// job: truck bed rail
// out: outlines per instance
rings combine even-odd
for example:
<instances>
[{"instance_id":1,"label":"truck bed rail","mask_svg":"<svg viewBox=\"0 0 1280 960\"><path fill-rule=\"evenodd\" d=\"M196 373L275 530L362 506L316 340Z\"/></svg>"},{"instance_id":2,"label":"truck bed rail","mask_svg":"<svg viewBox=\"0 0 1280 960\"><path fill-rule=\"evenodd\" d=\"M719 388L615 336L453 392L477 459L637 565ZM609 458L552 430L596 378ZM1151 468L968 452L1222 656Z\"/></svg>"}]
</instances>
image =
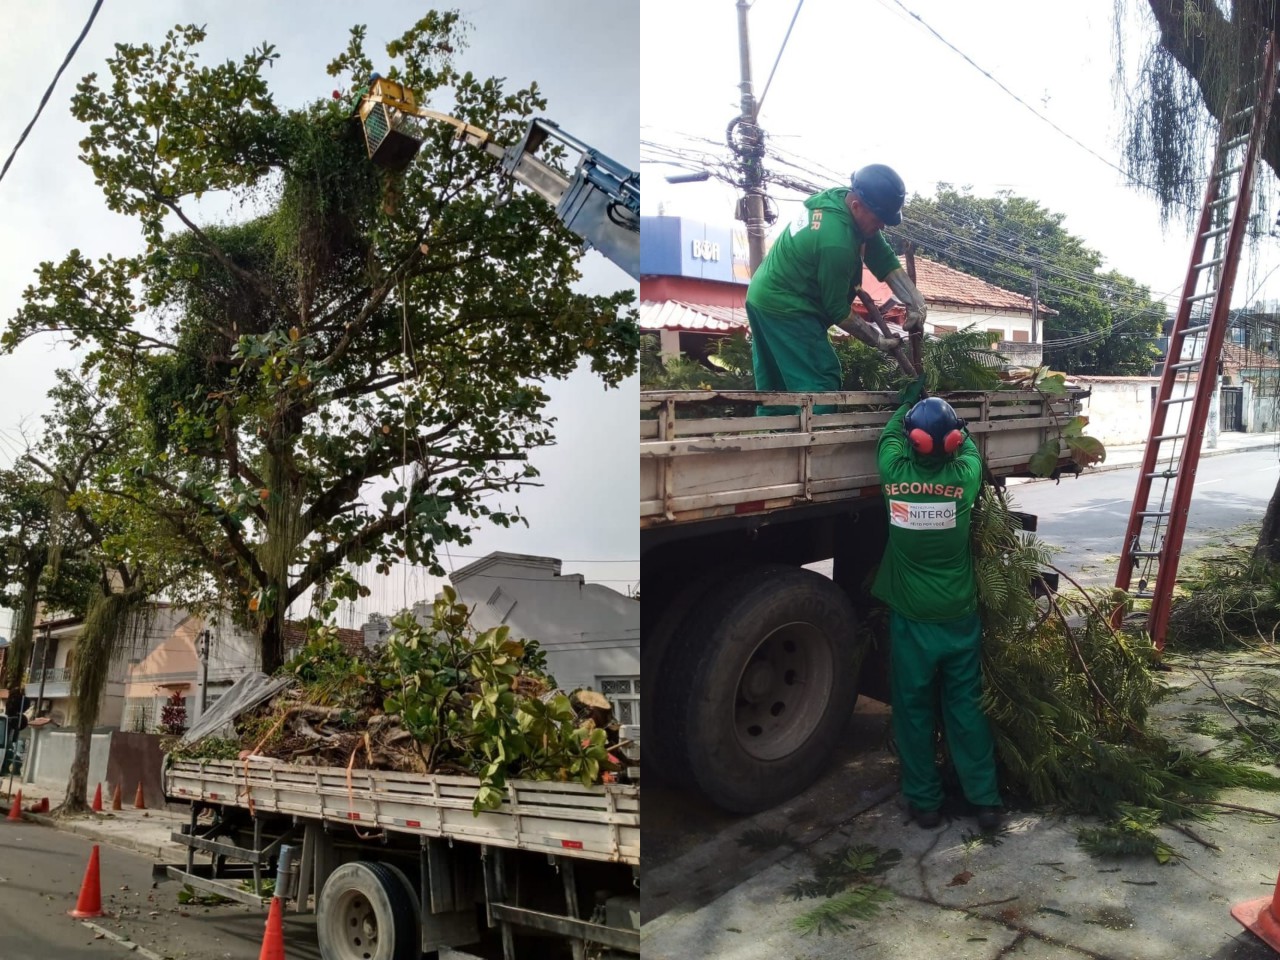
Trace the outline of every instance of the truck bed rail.
<instances>
[{"instance_id":1,"label":"truck bed rail","mask_svg":"<svg viewBox=\"0 0 1280 960\"><path fill-rule=\"evenodd\" d=\"M642 392L640 431L640 520L642 528L726 516L761 513L784 507L879 495L876 441L898 405L896 392L854 392L823 394L770 394L755 392ZM1028 461L1077 411L1085 390L1052 399L1033 391L954 392L946 397L967 424L989 470L998 477L1028 472ZM755 404L793 405L797 413L778 416L755 416ZM837 412L814 414L816 405L837 405ZM1068 464L1065 445L1059 449L1062 465Z\"/></svg>"},{"instance_id":2,"label":"truck bed rail","mask_svg":"<svg viewBox=\"0 0 1280 960\"><path fill-rule=\"evenodd\" d=\"M173 761L165 774L166 794L176 799L231 805L272 813L319 819L368 829L447 838L558 855L638 865L640 847L639 786L611 784L595 786L547 781L508 781L506 796L500 808L473 815L472 803L479 784L475 778L404 773L324 767L303 767L271 760L242 761L208 760Z\"/></svg>"}]
</instances>

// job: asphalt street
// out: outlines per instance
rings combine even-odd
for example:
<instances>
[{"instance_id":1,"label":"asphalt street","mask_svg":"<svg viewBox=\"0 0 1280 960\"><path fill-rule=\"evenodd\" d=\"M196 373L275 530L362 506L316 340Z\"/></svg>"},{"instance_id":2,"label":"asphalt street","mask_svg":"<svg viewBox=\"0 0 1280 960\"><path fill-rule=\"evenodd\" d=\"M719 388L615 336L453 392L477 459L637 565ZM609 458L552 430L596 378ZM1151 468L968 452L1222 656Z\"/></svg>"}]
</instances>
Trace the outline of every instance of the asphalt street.
<instances>
[{"instance_id":1,"label":"asphalt street","mask_svg":"<svg viewBox=\"0 0 1280 960\"><path fill-rule=\"evenodd\" d=\"M1061 551L1054 564L1087 586L1112 582L1137 483L1138 466L1061 480L1027 482L1009 486L1017 508L1039 516L1038 537ZM1272 450L1253 450L1202 459L1199 465L1183 549L1184 555L1210 543L1247 543L1251 540L1245 528L1260 521L1280 476L1280 463Z\"/></svg>"},{"instance_id":2,"label":"asphalt street","mask_svg":"<svg viewBox=\"0 0 1280 960\"><path fill-rule=\"evenodd\" d=\"M93 844L84 838L34 824L0 822L0 956L7 960L111 960L133 956L173 958L177 960L238 960L257 956L262 942L264 915L237 905L205 907L177 903L178 883L168 882L153 886L150 859L106 845L100 847L103 908L110 916L91 921L143 948L136 952L66 915L75 905ZM285 949L290 960L320 960L311 917L285 916Z\"/></svg>"}]
</instances>

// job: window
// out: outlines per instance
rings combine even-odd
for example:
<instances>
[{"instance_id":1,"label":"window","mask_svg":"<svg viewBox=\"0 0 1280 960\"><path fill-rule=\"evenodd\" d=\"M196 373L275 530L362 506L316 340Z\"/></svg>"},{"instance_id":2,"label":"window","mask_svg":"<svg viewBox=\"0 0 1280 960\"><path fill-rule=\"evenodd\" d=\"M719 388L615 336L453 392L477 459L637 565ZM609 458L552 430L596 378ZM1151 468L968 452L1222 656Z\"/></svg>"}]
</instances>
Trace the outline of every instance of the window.
<instances>
[{"instance_id":1,"label":"window","mask_svg":"<svg viewBox=\"0 0 1280 960\"><path fill-rule=\"evenodd\" d=\"M1023 343L1030 342L1030 336L1029 331L1021 330L1012 330L1012 338L1013 342L1019 342Z\"/></svg>"},{"instance_id":2,"label":"window","mask_svg":"<svg viewBox=\"0 0 1280 960\"><path fill-rule=\"evenodd\" d=\"M937 335L952 334L956 333L958 328L953 325L944 325L934 324L934 333Z\"/></svg>"},{"instance_id":3,"label":"window","mask_svg":"<svg viewBox=\"0 0 1280 960\"><path fill-rule=\"evenodd\" d=\"M142 698L129 698L126 702L123 728L131 732L146 733L152 732L152 725L156 714L154 697L146 697Z\"/></svg>"},{"instance_id":4,"label":"window","mask_svg":"<svg viewBox=\"0 0 1280 960\"><path fill-rule=\"evenodd\" d=\"M614 706L615 719L622 725L640 725L640 677L625 678L617 677L597 677L596 681L601 693L611 700Z\"/></svg>"}]
</instances>

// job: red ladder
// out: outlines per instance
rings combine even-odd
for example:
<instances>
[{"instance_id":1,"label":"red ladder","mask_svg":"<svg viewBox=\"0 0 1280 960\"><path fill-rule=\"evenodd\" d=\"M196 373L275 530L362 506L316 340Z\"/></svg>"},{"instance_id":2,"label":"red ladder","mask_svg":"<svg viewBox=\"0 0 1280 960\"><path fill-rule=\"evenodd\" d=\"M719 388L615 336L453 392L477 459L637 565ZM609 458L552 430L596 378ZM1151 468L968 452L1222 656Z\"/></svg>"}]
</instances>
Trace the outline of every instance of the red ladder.
<instances>
[{"instance_id":1,"label":"red ladder","mask_svg":"<svg viewBox=\"0 0 1280 960\"><path fill-rule=\"evenodd\" d=\"M1248 222L1255 167L1277 87L1277 55L1274 35L1268 42L1257 79L1238 92L1223 121L1177 316L1174 321L1130 518L1123 542L1115 586L1134 600L1150 600L1146 627L1157 650L1163 650L1172 598L1205 427L1217 381L1218 365L1239 257ZM1113 616L1117 627L1125 614L1122 606ZM1235 112L1234 104L1257 101ZM1134 572L1138 573L1136 589L1131 589ZM1162 484L1155 499L1152 494L1157 483ZM1207 255L1212 240L1213 255Z\"/></svg>"}]
</instances>

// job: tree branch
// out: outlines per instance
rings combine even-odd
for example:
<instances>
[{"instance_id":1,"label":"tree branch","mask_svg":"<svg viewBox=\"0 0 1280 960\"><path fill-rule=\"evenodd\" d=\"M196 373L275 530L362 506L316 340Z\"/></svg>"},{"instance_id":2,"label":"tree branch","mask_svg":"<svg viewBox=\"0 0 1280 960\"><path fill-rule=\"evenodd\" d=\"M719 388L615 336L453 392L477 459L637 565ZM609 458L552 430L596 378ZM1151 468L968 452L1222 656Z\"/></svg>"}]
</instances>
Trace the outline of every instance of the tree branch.
<instances>
[{"instance_id":1,"label":"tree branch","mask_svg":"<svg viewBox=\"0 0 1280 960\"><path fill-rule=\"evenodd\" d=\"M329 355L321 361L321 367L328 368L345 354L355 336L361 332L374 312L386 299L390 293L416 263L424 257L423 248L421 244L414 247L398 266L392 270L381 286L371 294L369 300L355 319L347 322L342 336Z\"/></svg>"}]
</instances>

